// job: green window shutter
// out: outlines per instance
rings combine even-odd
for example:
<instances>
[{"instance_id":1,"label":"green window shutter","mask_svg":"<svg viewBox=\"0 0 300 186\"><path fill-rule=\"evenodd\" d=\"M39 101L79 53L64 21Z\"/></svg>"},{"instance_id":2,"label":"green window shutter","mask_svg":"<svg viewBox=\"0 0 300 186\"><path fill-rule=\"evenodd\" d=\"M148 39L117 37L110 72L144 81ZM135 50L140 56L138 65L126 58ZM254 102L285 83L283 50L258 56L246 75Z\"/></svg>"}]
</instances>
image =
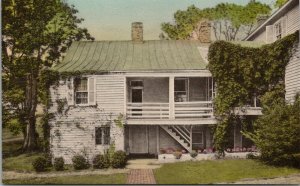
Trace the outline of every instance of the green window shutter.
<instances>
[{"instance_id":1,"label":"green window shutter","mask_svg":"<svg viewBox=\"0 0 300 186\"><path fill-rule=\"evenodd\" d=\"M88 80L88 99L89 105L95 105L96 103L96 97L95 86L96 88L95 81L96 81L94 77L90 77Z\"/></svg>"}]
</instances>

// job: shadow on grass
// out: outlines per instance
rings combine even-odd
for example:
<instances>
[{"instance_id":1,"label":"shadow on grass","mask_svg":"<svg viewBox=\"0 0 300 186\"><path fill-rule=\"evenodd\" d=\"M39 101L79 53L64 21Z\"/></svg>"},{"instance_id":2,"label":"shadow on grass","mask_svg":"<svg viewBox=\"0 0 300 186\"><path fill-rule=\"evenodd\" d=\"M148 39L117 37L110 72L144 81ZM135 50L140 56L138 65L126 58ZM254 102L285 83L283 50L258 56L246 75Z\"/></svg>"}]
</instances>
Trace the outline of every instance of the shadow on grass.
<instances>
[{"instance_id":1,"label":"shadow on grass","mask_svg":"<svg viewBox=\"0 0 300 186\"><path fill-rule=\"evenodd\" d=\"M22 149L23 141L21 138L20 140L16 140L7 142L3 142L2 145L2 151L3 159L10 157L12 157L20 155L23 153Z\"/></svg>"}]
</instances>

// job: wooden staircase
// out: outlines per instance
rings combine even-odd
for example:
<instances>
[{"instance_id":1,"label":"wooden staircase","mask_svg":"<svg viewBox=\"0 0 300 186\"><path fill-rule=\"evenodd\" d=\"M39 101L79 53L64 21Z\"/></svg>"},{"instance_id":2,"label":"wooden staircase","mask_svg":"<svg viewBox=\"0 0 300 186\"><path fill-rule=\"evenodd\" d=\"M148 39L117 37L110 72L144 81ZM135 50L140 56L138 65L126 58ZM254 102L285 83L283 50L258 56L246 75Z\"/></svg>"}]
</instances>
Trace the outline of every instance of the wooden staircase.
<instances>
[{"instance_id":1,"label":"wooden staircase","mask_svg":"<svg viewBox=\"0 0 300 186\"><path fill-rule=\"evenodd\" d=\"M191 144L190 131L184 126L161 126L162 130L163 129L174 139L183 147L189 152L191 152Z\"/></svg>"}]
</instances>

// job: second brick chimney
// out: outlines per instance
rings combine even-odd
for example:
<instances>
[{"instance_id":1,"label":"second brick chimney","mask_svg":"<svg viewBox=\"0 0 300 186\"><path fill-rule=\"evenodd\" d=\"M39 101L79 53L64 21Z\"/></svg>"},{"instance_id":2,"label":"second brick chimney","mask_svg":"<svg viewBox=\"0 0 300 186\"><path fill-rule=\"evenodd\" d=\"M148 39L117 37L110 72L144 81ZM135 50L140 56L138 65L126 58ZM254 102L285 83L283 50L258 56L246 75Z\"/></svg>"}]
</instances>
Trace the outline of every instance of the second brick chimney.
<instances>
[{"instance_id":1,"label":"second brick chimney","mask_svg":"<svg viewBox=\"0 0 300 186\"><path fill-rule=\"evenodd\" d=\"M132 25L131 38L132 36L132 42L139 43L143 43L143 23L141 22L133 22Z\"/></svg>"}]
</instances>

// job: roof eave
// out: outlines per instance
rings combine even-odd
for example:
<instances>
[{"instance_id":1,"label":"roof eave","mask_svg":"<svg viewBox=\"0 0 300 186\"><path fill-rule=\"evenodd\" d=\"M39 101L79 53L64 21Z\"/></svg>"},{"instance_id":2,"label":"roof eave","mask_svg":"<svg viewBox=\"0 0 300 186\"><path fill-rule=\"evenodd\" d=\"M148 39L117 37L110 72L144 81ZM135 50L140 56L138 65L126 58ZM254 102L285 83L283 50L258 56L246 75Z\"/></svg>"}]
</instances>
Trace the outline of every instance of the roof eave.
<instances>
[{"instance_id":1,"label":"roof eave","mask_svg":"<svg viewBox=\"0 0 300 186\"><path fill-rule=\"evenodd\" d=\"M295 1L298 1L296 0L290 0L286 3L275 12L262 24L258 27L248 36L244 39L245 41L250 39L252 37L267 25L270 21L274 19L274 17L275 17L287 8Z\"/></svg>"}]
</instances>

